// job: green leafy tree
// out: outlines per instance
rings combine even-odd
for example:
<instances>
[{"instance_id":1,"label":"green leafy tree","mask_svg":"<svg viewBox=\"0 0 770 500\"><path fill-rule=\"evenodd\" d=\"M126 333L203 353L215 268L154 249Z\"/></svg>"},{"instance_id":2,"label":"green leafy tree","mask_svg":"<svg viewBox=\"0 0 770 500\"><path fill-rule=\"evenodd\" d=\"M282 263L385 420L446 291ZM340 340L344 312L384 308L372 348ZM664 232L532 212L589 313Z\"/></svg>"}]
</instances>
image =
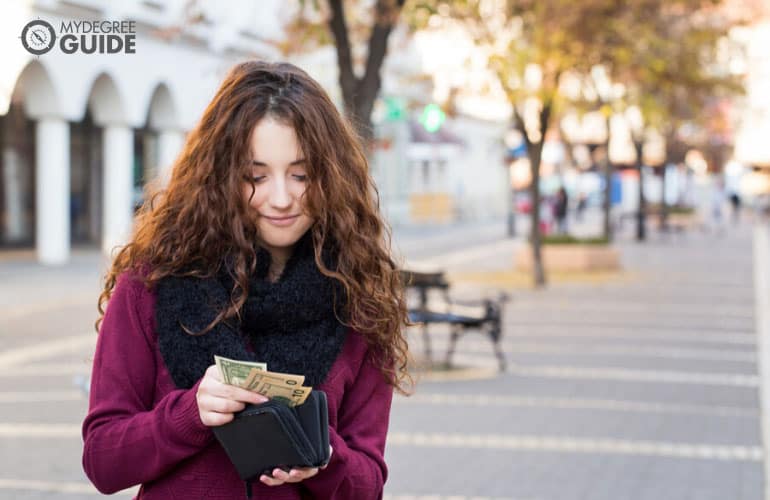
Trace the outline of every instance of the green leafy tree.
<instances>
[{"instance_id":1,"label":"green leafy tree","mask_svg":"<svg viewBox=\"0 0 770 500\"><path fill-rule=\"evenodd\" d=\"M584 112L588 110L599 111L606 117L608 134L602 149L607 150L610 138L609 118L612 114L625 112L632 107L642 112L631 129L636 156L636 167L642 179L643 149L646 132L653 128L663 135L666 145L666 161L681 162L688 145L679 131L709 121L715 102L741 92L740 82L723 70L728 66L719 58L730 30L755 7L746 6L740 16L726 16L720 1L712 0L636 0L628 3L628 8L607 19L595 40L597 51L596 66L579 77L590 98L573 99L570 105ZM604 154L605 193L604 200L604 235L611 238L610 197L612 165ZM646 235L644 183L640 182L636 234L638 240L644 240ZM665 221L665 204L661 215ZM689 148L696 145L690 141ZM622 92L614 91L619 86Z\"/></svg>"},{"instance_id":2,"label":"green leafy tree","mask_svg":"<svg viewBox=\"0 0 770 500\"><path fill-rule=\"evenodd\" d=\"M604 23L626 9L625 2L605 0L588 0L577 2L569 0L510 0L495 2L481 0L447 1L423 2L422 6L436 16L462 24L474 39L475 43L489 54L489 64L513 109L513 124L521 133L524 139L531 168L531 197L532 203L530 240L533 254L535 287L545 285L546 277L541 254L540 210L541 194L539 189L541 160L545 137L563 106L562 79L571 72L587 71L602 60Z\"/></svg>"},{"instance_id":3,"label":"green leafy tree","mask_svg":"<svg viewBox=\"0 0 770 500\"><path fill-rule=\"evenodd\" d=\"M715 74L716 50L734 21L721 16L720 0L582 0L578 2L566 0L502 0L495 2L481 0L427 1L420 4L434 16L451 19L464 25L479 46L488 51L490 65L513 107L513 123L524 135L532 171L531 195L534 208L540 203L539 185L543 140L553 121L565 107L563 80L567 75L579 74L590 80L595 67L605 68L611 83L621 82L627 90L625 101L617 102L613 93L595 92L594 103L608 121L611 114L633 103L642 108L645 124L659 127L669 139L674 136L665 130L676 130L675 112L687 101L689 110L703 110L702 102L722 93L736 90L735 82ZM534 280L536 285L546 284L540 249L539 213L536 208L532 213L532 233L530 237L535 265ZM605 212L605 236L611 236L609 213L611 166L606 154L604 172L606 177ZM635 140L641 162L642 136L638 134Z\"/></svg>"},{"instance_id":4,"label":"green leafy tree","mask_svg":"<svg viewBox=\"0 0 770 500\"><path fill-rule=\"evenodd\" d=\"M726 15L724 2L716 0L683 0L664 2L657 0L636 0L638 11L634 17L619 20L613 37L616 41L604 59L613 79L622 83L627 89L621 106L636 105L641 111L642 125L631 128L640 178L636 236L639 241L646 239L645 200L642 177L644 133L647 128L654 128L662 134L666 143L666 158L663 164L682 162L687 147L707 146L693 142L687 144L682 132L685 127L700 128L713 122L714 102L741 94L743 90L740 79L728 72L724 54L730 30L744 20L754 8L747 6L739 17ZM662 212L662 222L665 223L665 200Z\"/></svg>"}]
</instances>

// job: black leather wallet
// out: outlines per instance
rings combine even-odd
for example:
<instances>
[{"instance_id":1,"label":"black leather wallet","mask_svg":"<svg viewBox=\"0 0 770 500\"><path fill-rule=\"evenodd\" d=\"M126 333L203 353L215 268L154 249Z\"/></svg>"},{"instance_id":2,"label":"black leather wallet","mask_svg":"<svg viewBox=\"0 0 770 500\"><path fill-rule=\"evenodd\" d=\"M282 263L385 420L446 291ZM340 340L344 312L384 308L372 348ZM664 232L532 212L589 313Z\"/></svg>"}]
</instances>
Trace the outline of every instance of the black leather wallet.
<instances>
[{"instance_id":1,"label":"black leather wallet","mask_svg":"<svg viewBox=\"0 0 770 500\"><path fill-rule=\"evenodd\" d=\"M240 477L246 481L248 490L250 480L258 478L263 473L269 475L275 468L310 467L319 467L324 465L330 460L327 399L323 391L313 390L303 404L292 408L283 403L273 400L257 405L248 405L243 411L236 413L232 421L224 425L212 428L215 435L236 468Z\"/></svg>"}]
</instances>

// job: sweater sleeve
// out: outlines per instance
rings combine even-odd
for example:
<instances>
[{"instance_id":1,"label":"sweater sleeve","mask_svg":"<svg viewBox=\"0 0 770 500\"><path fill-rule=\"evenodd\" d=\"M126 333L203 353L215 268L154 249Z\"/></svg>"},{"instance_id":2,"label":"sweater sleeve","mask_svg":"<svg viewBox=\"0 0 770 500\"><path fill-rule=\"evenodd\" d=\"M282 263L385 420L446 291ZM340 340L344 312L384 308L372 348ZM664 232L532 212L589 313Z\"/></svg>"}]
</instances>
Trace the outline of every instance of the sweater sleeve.
<instances>
[{"instance_id":1,"label":"sweater sleeve","mask_svg":"<svg viewBox=\"0 0 770 500\"><path fill-rule=\"evenodd\" d=\"M332 500L354 499L359 500L378 499L382 498L384 484L387 477L387 469L384 459L384 451L392 399L393 391L378 368L373 364L367 354L358 374L354 374L352 386L348 388L339 410L337 428L329 427L329 438L333 453L327 468L302 483L314 498L324 498Z\"/></svg>"},{"instance_id":2,"label":"sweater sleeve","mask_svg":"<svg viewBox=\"0 0 770 500\"><path fill-rule=\"evenodd\" d=\"M200 421L196 400L197 384L189 390L172 390L153 406L157 378L154 345L148 334L149 322L143 320L138 310L152 310L149 293L141 282L122 275L110 299L100 331L92 371L89 410L82 427L84 443L83 464L86 474L99 491L108 494L161 477L183 460L202 450L213 438L213 433Z\"/></svg>"}]
</instances>

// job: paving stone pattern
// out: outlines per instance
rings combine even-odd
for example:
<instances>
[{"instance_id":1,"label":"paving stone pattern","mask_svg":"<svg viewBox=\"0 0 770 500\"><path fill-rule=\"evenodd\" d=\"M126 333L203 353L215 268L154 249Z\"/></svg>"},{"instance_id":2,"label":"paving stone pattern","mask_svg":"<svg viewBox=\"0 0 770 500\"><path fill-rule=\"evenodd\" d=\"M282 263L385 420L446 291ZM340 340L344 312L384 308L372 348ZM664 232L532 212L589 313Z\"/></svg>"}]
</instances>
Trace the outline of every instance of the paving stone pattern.
<instances>
[{"instance_id":1,"label":"paving stone pattern","mask_svg":"<svg viewBox=\"0 0 770 500\"><path fill-rule=\"evenodd\" d=\"M396 398L387 453L392 475L385 490L394 498L494 498L544 500L758 500L763 498L762 462L750 231L741 227L722 237L696 232L674 240L654 237L643 245L620 242L625 268L633 277L599 285L576 284L555 285L541 291L517 290L505 313L504 349L511 365L507 373L482 380L433 380L428 376L418 385L414 399ZM460 340L458 364L477 367L495 367L488 340L471 332ZM440 355L449 333L437 326L432 330L433 348ZM411 333L415 350L420 351L420 335Z\"/></svg>"},{"instance_id":2,"label":"paving stone pattern","mask_svg":"<svg viewBox=\"0 0 770 500\"><path fill-rule=\"evenodd\" d=\"M486 338L470 333L460 341L457 362L468 370L423 377L413 398L395 398L387 454L390 471L385 497L394 500L502 499L529 500L760 500L763 486L750 233L748 227L719 236L695 233L666 240L654 236L643 245L620 241L627 278L596 284L560 284L541 291L515 290L505 313L504 349L511 365L507 373L493 374L494 360ZM71 265L53 270L36 265L31 257L0 260L0 499L73 499L100 497L81 472L79 427L88 405L80 387L87 376L94 343L95 303L105 262L92 251L76 251ZM509 265L512 250L523 240L501 241L490 226L396 235L406 252L452 270L492 269ZM446 347L447 332L435 327L431 334L437 354ZM477 294L479 286L459 283L458 293ZM413 335L413 348L420 353L419 335ZM115 496L130 499L131 491Z\"/></svg>"}]
</instances>

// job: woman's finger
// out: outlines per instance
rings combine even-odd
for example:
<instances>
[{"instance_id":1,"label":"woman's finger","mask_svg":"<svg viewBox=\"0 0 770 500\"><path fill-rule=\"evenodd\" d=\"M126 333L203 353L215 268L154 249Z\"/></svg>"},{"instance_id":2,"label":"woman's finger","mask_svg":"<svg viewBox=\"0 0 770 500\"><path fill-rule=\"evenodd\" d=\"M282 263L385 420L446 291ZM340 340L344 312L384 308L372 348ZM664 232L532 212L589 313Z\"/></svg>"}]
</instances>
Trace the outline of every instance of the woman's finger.
<instances>
[{"instance_id":1,"label":"woman's finger","mask_svg":"<svg viewBox=\"0 0 770 500\"><path fill-rule=\"evenodd\" d=\"M199 407L205 411L223 413L232 413L240 411L244 409L245 405L243 402L223 398L207 394L203 394L199 399Z\"/></svg>"},{"instance_id":2,"label":"woman's finger","mask_svg":"<svg viewBox=\"0 0 770 500\"><path fill-rule=\"evenodd\" d=\"M216 364L213 364L208 367L204 374L204 377L208 377L212 378L217 381L222 382L221 375L221 374Z\"/></svg>"},{"instance_id":3,"label":"woman's finger","mask_svg":"<svg viewBox=\"0 0 770 500\"><path fill-rule=\"evenodd\" d=\"M279 468L275 468L272 472L272 477L277 480L284 482L286 482L289 478L289 473Z\"/></svg>"},{"instance_id":4,"label":"woman's finger","mask_svg":"<svg viewBox=\"0 0 770 500\"><path fill-rule=\"evenodd\" d=\"M262 395L239 387L223 384L224 388L222 397L229 399L246 403L258 404L266 402L268 398Z\"/></svg>"},{"instance_id":5,"label":"woman's finger","mask_svg":"<svg viewBox=\"0 0 770 500\"><path fill-rule=\"evenodd\" d=\"M209 394L222 398L246 403L259 404L265 402L268 398L260 394L238 387L212 380L211 383L205 385L201 384L200 391Z\"/></svg>"},{"instance_id":6,"label":"woman's finger","mask_svg":"<svg viewBox=\"0 0 770 500\"><path fill-rule=\"evenodd\" d=\"M277 486L283 484L283 481L280 481L264 474L260 476L260 481L265 484L269 486Z\"/></svg>"},{"instance_id":7,"label":"woman's finger","mask_svg":"<svg viewBox=\"0 0 770 500\"><path fill-rule=\"evenodd\" d=\"M310 478L314 476L318 473L318 468L293 468L289 473L289 477L288 482L298 482Z\"/></svg>"},{"instance_id":8,"label":"woman's finger","mask_svg":"<svg viewBox=\"0 0 770 500\"><path fill-rule=\"evenodd\" d=\"M232 421L234 417L232 413L223 413L203 411L199 413L200 417L202 423L208 427L215 427L223 425Z\"/></svg>"},{"instance_id":9,"label":"woman's finger","mask_svg":"<svg viewBox=\"0 0 770 500\"><path fill-rule=\"evenodd\" d=\"M279 468L276 468L272 471L271 476L263 475L260 477L260 481L270 486L277 486L289 481L289 473Z\"/></svg>"}]
</instances>

